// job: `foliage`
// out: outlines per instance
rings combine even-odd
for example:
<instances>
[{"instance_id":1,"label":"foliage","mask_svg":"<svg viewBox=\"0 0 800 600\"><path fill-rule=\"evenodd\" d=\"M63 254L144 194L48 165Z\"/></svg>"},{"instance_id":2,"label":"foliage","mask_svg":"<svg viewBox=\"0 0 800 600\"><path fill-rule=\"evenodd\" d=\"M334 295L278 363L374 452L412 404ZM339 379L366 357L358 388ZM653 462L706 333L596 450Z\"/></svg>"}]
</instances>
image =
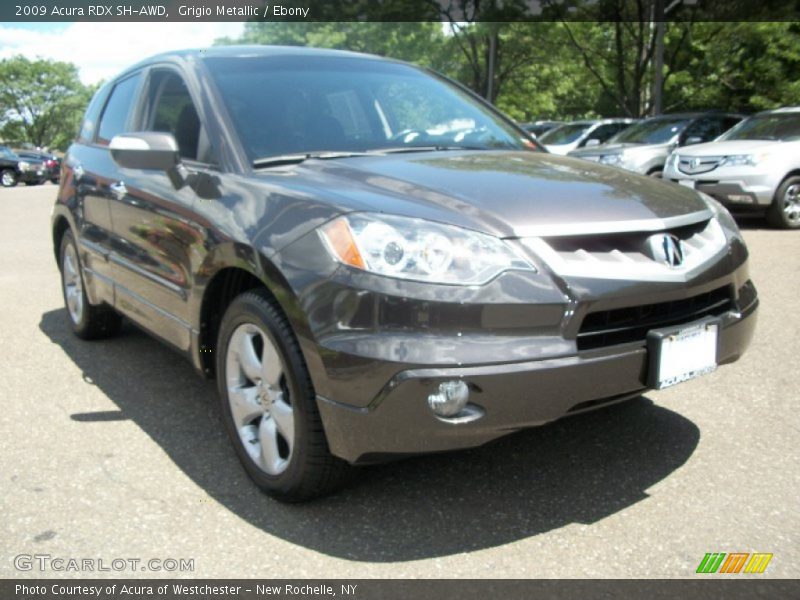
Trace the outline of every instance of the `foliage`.
<instances>
[{"instance_id":1,"label":"foliage","mask_svg":"<svg viewBox=\"0 0 800 600\"><path fill-rule=\"evenodd\" d=\"M621 19L615 22L560 20L558 12L549 12L551 22L486 22L487 16L497 3L478 4L467 0L442 3L444 23L248 23L241 40L219 40L223 43L288 44L345 49L387 56L423 65L456 79L518 120L579 118L602 116L645 116L653 111L654 27L648 20L653 1L604 0L601 5L606 14ZM696 21L704 15L692 7L681 9L680 19L664 24L664 112L710 108L748 112L797 103L800 96L800 24L789 22L732 23ZM489 86L490 49L494 49L494 76ZM503 10L514 10L513 2Z\"/></svg>"},{"instance_id":2,"label":"foliage","mask_svg":"<svg viewBox=\"0 0 800 600\"><path fill-rule=\"evenodd\" d=\"M6 140L19 143L26 142L34 145L62 149L66 148L78 129L82 113L94 90L83 85L79 80L77 67L73 64L39 59L31 60L21 56L0 61L0 134Z\"/></svg>"}]
</instances>

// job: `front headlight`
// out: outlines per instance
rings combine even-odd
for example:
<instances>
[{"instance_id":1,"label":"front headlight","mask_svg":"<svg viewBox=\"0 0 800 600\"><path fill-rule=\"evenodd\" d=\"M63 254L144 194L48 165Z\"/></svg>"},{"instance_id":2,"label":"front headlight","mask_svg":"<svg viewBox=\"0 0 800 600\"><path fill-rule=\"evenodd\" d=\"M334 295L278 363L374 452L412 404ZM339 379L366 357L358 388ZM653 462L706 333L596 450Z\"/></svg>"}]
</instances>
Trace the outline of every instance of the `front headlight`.
<instances>
[{"instance_id":1,"label":"front headlight","mask_svg":"<svg viewBox=\"0 0 800 600\"><path fill-rule=\"evenodd\" d=\"M749 154L731 155L724 157L723 164L727 166L755 166L767 157L763 152L759 154Z\"/></svg>"},{"instance_id":2,"label":"front headlight","mask_svg":"<svg viewBox=\"0 0 800 600\"><path fill-rule=\"evenodd\" d=\"M623 154L608 154L601 156L599 162L602 164L613 166L621 166L623 162Z\"/></svg>"},{"instance_id":3,"label":"front headlight","mask_svg":"<svg viewBox=\"0 0 800 600\"><path fill-rule=\"evenodd\" d=\"M19 169L22 171L26 171L31 169L31 164L25 161L20 161L18 164Z\"/></svg>"},{"instance_id":4,"label":"front headlight","mask_svg":"<svg viewBox=\"0 0 800 600\"><path fill-rule=\"evenodd\" d=\"M383 276L441 284L464 285L476 285L485 283L508 269L536 270L531 264L519 256L499 238L457 227L412 218L373 214L357 213L337 218L321 227L318 231L332 257L345 265Z\"/></svg>"}]
</instances>

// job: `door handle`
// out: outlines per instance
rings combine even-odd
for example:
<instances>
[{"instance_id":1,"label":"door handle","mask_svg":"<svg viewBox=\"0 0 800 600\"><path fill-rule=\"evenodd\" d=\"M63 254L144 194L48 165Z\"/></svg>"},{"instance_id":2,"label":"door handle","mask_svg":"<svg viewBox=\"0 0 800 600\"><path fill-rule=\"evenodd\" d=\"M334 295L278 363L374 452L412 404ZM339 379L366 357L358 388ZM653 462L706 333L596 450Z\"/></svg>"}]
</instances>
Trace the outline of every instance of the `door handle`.
<instances>
[{"instance_id":1,"label":"door handle","mask_svg":"<svg viewBox=\"0 0 800 600\"><path fill-rule=\"evenodd\" d=\"M122 201L127 194L127 189L123 181L119 181L109 185L109 188L112 194L117 200Z\"/></svg>"}]
</instances>

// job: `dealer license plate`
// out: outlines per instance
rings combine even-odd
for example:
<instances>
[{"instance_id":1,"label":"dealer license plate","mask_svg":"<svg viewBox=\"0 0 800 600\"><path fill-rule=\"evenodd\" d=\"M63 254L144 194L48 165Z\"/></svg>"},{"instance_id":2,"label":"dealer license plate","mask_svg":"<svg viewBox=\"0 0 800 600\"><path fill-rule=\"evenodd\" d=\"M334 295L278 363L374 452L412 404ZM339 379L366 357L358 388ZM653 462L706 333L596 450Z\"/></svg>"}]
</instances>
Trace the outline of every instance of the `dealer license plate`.
<instances>
[{"instance_id":1,"label":"dealer license plate","mask_svg":"<svg viewBox=\"0 0 800 600\"><path fill-rule=\"evenodd\" d=\"M717 366L717 352L719 325L718 321L709 320L698 324L683 328L671 330L652 330L648 337L651 376L650 385L656 389L662 389L714 371Z\"/></svg>"},{"instance_id":2,"label":"dealer license plate","mask_svg":"<svg viewBox=\"0 0 800 600\"><path fill-rule=\"evenodd\" d=\"M677 181L679 184L693 189L695 188L695 181L693 180L688 180L682 179Z\"/></svg>"}]
</instances>

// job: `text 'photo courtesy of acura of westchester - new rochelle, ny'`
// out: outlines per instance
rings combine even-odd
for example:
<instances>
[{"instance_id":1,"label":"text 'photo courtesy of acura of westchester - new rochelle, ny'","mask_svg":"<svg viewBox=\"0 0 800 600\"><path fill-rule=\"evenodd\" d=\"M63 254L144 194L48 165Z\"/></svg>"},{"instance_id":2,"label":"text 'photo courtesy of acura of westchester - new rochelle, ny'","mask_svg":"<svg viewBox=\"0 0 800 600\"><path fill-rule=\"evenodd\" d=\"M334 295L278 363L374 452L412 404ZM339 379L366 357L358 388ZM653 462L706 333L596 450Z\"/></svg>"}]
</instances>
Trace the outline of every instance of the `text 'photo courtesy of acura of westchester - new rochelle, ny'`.
<instances>
[{"instance_id":1,"label":"text 'photo courtesy of acura of westchester - new rochelle, ny'","mask_svg":"<svg viewBox=\"0 0 800 600\"><path fill-rule=\"evenodd\" d=\"M747 267L748 252L734 220L717 201L699 191L597 163L551 154L492 106L449 79L402 62L353 53L302 48L232 46L164 54L137 64L103 86L90 103L78 137L66 154L51 230L69 319L76 336L87 339L114 335L123 316L186 355L201 374L217 382L223 421L245 470L259 487L285 502L308 499L335 490L358 465L385 461L393 457L474 447L515 431L624 400L698 376L739 358L753 338L758 301Z\"/></svg>"}]
</instances>

